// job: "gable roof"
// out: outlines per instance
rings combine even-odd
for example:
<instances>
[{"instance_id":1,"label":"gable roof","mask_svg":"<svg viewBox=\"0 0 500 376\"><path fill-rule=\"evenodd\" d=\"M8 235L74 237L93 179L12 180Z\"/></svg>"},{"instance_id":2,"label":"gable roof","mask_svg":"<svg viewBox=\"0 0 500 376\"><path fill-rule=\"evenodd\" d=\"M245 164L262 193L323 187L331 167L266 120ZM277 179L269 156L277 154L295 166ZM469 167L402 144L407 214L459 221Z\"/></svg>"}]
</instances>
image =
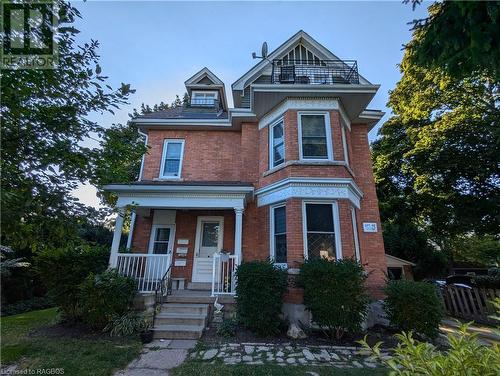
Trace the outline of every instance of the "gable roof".
<instances>
[{"instance_id":1,"label":"gable roof","mask_svg":"<svg viewBox=\"0 0 500 376\"><path fill-rule=\"evenodd\" d=\"M256 78L260 75L260 73L270 66L273 60L280 58L300 43L307 46L310 49L315 52L315 54L325 60L341 60L329 50L304 31L300 30L290 38L270 53L266 59L263 59L232 84L232 90L243 90ZM360 84L372 85L369 81L360 75L359 76Z\"/></svg>"},{"instance_id":2,"label":"gable roof","mask_svg":"<svg viewBox=\"0 0 500 376\"><path fill-rule=\"evenodd\" d=\"M211 81L213 85L218 86L224 86L224 83L212 72L206 67L204 67L184 82L186 87L200 84L203 78L207 78Z\"/></svg>"}]
</instances>

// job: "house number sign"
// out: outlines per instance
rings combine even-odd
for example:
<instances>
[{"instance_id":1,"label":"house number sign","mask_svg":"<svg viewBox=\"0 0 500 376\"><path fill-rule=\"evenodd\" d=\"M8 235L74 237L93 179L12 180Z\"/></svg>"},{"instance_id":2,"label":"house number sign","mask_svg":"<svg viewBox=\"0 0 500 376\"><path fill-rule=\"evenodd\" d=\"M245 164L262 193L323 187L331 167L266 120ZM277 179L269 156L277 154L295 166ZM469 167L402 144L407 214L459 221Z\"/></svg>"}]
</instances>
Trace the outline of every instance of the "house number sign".
<instances>
[{"instance_id":1,"label":"house number sign","mask_svg":"<svg viewBox=\"0 0 500 376\"><path fill-rule=\"evenodd\" d=\"M372 233L378 232L377 231L377 223L368 222L364 222L363 225L363 232Z\"/></svg>"}]
</instances>

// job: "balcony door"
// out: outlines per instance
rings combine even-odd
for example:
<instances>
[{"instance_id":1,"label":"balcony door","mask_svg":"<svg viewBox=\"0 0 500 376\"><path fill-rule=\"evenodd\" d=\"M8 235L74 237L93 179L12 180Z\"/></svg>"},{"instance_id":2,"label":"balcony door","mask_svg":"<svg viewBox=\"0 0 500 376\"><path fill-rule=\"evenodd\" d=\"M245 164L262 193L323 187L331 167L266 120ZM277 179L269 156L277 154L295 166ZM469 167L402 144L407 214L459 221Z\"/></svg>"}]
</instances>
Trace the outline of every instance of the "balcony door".
<instances>
[{"instance_id":1,"label":"balcony door","mask_svg":"<svg viewBox=\"0 0 500 376\"><path fill-rule=\"evenodd\" d=\"M192 280L194 282L212 282L213 266L213 254L222 250L223 238L223 228L224 224L223 217L198 217L195 247L195 251Z\"/></svg>"}]
</instances>

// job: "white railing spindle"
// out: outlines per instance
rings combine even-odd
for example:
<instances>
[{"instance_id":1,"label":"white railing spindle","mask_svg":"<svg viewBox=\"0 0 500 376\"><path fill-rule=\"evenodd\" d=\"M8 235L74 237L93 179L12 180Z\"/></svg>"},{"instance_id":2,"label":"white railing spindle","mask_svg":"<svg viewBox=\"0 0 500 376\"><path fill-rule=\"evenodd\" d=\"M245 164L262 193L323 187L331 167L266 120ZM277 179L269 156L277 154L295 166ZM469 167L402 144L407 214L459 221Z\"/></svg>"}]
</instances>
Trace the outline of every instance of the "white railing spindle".
<instances>
[{"instance_id":1,"label":"white railing spindle","mask_svg":"<svg viewBox=\"0 0 500 376\"><path fill-rule=\"evenodd\" d=\"M170 265L172 259L171 254L155 254L133 253L120 253L118 256L116 268L118 273L132 278L136 280L138 285L138 290L141 292L153 292Z\"/></svg>"}]
</instances>

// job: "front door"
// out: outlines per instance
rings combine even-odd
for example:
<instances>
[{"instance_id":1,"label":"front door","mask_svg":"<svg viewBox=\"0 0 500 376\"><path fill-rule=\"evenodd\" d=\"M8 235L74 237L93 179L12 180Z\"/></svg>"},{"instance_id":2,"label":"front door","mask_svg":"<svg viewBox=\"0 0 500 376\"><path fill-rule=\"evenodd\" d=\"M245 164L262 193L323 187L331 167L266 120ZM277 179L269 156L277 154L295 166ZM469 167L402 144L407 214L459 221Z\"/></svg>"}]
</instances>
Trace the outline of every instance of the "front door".
<instances>
[{"instance_id":1,"label":"front door","mask_svg":"<svg viewBox=\"0 0 500 376\"><path fill-rule=\"evenodd\" d=\"M223 226L224 224L223 217L198 217L196 237L192 282L212 282L213 257L214 253L222 251L223 231Z\"/></svg>"}]
</instances>

